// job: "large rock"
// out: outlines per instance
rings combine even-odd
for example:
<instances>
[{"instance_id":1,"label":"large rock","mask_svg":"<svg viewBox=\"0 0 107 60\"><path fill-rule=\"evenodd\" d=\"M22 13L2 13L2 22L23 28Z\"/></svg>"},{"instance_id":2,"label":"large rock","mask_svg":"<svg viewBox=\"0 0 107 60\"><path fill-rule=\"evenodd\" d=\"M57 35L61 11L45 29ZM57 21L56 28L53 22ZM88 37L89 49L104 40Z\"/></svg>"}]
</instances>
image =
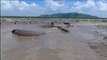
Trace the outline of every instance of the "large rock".
<instances>
[{"instance_id":1,"label":"large rock","mask_svg":"<svg viewBox=\"0 0 107 60\"><path fill-rule=\"evenodd\" d=\"M12 33L19 36L39 36L45 34L45 32L41 31L36 31L24 30L19 29L15 29L11 31L13 32Z\"/></svg>"}]
</instances>

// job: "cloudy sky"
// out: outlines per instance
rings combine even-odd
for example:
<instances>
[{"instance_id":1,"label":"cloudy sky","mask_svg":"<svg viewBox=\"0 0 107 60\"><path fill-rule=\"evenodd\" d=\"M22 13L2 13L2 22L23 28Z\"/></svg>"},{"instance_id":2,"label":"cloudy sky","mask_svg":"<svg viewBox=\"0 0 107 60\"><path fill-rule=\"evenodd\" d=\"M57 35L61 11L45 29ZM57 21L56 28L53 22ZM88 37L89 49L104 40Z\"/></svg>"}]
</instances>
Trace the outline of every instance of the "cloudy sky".
<instances>
[{"instance_id":1,"label":"cloudy sky","mask_svg":"<svg viewBox=\"0 0 107 60\"><path fill-rule=\"evenodd\" d=\"M0 1L1 3L1 7L0 5L1 9L1 15L4 16L37 16L46 14L61 13L68 13L75 12L89 14L94 15L100 17L106 17L107 19L107 0L2 0Z\"/></svg>"}]
</instances>

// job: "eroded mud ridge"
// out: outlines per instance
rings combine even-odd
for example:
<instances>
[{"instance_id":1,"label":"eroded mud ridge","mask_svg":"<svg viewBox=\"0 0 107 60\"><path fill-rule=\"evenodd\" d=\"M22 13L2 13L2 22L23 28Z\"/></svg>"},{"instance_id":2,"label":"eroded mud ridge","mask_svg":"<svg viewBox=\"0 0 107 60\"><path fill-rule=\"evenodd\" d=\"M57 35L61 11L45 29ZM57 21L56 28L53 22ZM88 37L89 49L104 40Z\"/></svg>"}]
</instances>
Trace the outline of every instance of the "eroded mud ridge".
<instances>
[{"instance_id":1,"label":"eroded mud ridge","mask_svg":"<svg viewBox=\"0 0 107 60\"><path fill-rule=\"evenodd\" d=\"M1 25L1 59L4 60L107 60L107 26L105 23L96 23L86 22L88 23L74 22L70 24L74 26L68 27L67 28L65 24L55 24L56 26L60 26L64 28L65 28L71 32L69 33L67 33L62 31L56 27L48 27L50 28L45 27L41 27L42 24L37 24L32 21L31 20L28 24L28 21L24 22L20 21L16 23L12 22L3 22ZM11 33L11 32L13 29L17 29L39 31L44 31L46 34L39 36L18 36ZM43 19L42 23L44 21Z\"/></svg>"},{"instance_id":2,"label":"eroded mud ridge","mask_svg":"<svg viewBox=\"0 0 107 60\"><path fill-rule=\"evenodd\" d=\"M96 51L97 55L99 55L103 57L102 59L103 59L107 57L107 26L103 25L98 25L98 27L97 25L98 29L102 29L99 31L95 31L97 32L93 34L96 35L97 38L102 37L99 39L95 42L95 41L93 42L89 42L89 46Z\"/></svg>"}]
</instances>

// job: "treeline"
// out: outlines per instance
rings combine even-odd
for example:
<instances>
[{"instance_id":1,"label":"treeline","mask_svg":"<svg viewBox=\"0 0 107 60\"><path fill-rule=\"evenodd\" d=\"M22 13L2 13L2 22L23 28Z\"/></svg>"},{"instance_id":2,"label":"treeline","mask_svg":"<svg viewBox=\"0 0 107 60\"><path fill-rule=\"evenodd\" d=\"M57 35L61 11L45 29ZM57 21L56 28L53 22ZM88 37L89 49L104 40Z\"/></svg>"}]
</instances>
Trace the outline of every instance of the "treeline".
<instances>
[{"instance_id":1,"label":"treeline","mask_svg":"<svg viewBox=\"0 0 107 60\"><path fill-rule=\"evenodd\" d=\"M76 17L59 17L47 16L1 16L1 18L66 18L70 19L68 18L77 19L107 19L107 18L92 18L88 17L90 18L84 17L78 17L80 16Z\"/></svg>"},{"instance_id":2,"label":"treeline","mask_svg":"<svg viewBox=\"0 0 107 60\"><path fill-rule=\"evenodd\" d=\"M32 16L1 16L1 18L38 18L40 17Z\"/></svg>"}]
</instances>

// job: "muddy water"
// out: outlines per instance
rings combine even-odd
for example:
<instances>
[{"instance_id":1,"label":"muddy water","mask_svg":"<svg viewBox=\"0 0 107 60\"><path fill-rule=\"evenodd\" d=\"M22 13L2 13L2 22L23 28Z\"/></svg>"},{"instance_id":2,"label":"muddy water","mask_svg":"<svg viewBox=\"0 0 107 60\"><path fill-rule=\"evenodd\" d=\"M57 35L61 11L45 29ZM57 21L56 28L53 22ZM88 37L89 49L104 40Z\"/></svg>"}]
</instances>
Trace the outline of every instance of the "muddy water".
<instances>
[{"instance_id":1,"label":"muddy water","mask_svg":"<svg viewBox=\"0 0 107 60\"><path fill-rule=\"evenodd\" d=\"M89 47L84 41L85 40L90 37L90 35L84 32L90 31L88 30L91 28L95 29L96 28L92 26L87 28L87 26L80 27L80 26L69 28L68 29L72 32L68 33L65 33L61 31L56 28L44 28L37 26L39 25L33 24L12 24L8 23L10 24L2 24L1 27L1 59L4 60L98 60L97 56L96 56L94 51L90 48ZM11 33L11 29L12 30L15 29L21 29L38 30L45 31L46 33L45 35L39 36L23 37L25 36L16 36ZM86 36L88 37L84 38L85 35L84 34L88 35ZM90 39L94 39L96 38L92 38ZM86 28L88 29L83 29Z\"/></svg>"}]
</instances>

